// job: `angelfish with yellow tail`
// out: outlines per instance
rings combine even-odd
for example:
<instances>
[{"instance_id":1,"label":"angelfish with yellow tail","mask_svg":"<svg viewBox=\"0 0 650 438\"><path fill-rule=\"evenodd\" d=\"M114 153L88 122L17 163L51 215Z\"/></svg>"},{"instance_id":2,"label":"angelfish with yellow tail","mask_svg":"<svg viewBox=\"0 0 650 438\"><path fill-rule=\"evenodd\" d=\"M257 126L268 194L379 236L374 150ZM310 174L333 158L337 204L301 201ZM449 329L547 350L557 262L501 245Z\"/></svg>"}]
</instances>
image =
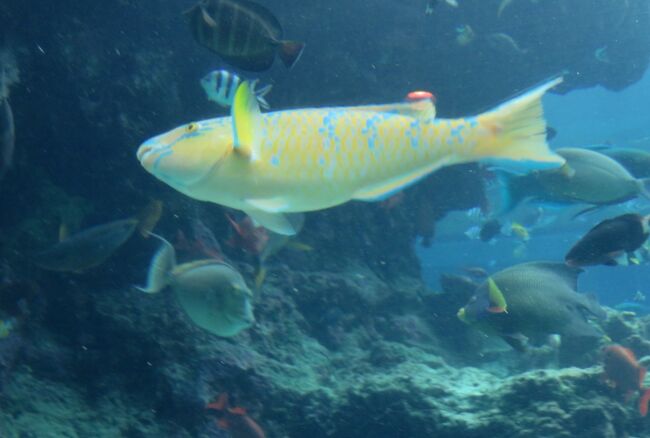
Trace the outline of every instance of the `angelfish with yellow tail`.
<instances>
[{"instance_id":1,"label":"angelfish with yellow tail","mask_svg":"<svg viewBox=\"0 0 650 438\"><path fill-rule=\"evenodd\" d=\"M546 128L541 101L543 94L562 80L555 79L531 90L483 114L460 119L436 119L433 100L425 98L397 104L290 110L261 114L257 100L249 82L240 83L235 95L231 116L189 123L148 140L140 146L136 156L144 168L163 182L194 199L212 202L244 211L259 224L277 233L291 235L296 232L282 213L312 211L332 207L352 200L375 201L385 199L443 166L467 162L478 161L518 170L559 168L565 160L549 150L545 137Z\"/></svg>"}]
</instances>

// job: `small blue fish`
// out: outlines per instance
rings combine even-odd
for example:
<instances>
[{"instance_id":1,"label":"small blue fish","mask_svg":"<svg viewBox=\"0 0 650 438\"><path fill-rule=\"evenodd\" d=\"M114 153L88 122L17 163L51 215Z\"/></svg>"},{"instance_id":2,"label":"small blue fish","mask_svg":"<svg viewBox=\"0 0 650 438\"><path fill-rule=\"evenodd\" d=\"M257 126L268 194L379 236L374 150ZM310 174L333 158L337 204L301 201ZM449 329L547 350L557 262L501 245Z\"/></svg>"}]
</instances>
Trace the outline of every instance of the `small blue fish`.
<instances>
[{"instance_id":1,"label":"small blue fish","mask_svg":"<svg viewBox=\"0 0 650 438\"><path fill-rule=\"evenodd\" d=\"M235 93L242 80L239 76L226 70L219 70L211 72L201 79L200 83L207 95L209 101L213 101L225 108L230 108L234 101ZM264 97L272 90L272 85L267 85L255 91L255 86L258 81L256 80L252 82L253 90L260 105L264 109L268 110L270 106Z\"/></svg>"}]
</instances>

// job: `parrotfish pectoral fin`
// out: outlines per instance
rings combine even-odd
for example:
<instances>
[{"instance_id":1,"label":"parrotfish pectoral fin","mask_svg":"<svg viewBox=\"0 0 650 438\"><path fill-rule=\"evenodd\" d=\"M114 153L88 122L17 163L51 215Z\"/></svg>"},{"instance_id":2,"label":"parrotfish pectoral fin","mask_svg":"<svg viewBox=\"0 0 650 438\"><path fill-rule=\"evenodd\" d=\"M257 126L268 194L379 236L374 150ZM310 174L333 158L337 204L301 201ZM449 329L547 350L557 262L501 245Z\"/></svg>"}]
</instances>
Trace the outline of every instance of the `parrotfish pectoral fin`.
<instances>
[{"instance_id":1,"label":"parrotfish pectoral fin","mask_svg":"<svg viewBox=\"0 0 650 438\"><path fill-rule=\"evenodd\" d=\"M259 104L252 85L249 81L244 81L239 86L236 91L231 112L233 125L234 141L234 149L243 156L255 161L259 156L259 152L261 140L259 136L260 132L261 114Z\"/></svg>"},{"instance_id":2,"label":"parrotfish pectoral fin","mask_svg":"<svg viewBox=\"0 0 650 438\"><path fill-rule=\"evenodd\" d=\"M518 97L508 101L494 109L476 117L479 126L483 128L484 134L480 138L474 152L474 158L501 168L520 170L547 169L561 167L565 162L564 158L550 150L546 141L546 123L544 119L541 99L544 93L561 82L562 78L557 78L531 90Z\"/></svg>"},{"instance_id":3,"label":"parrotfish pectoral fin","mask_svg":"<svg viewBox=\"0 0 650 438\"><path fill-rule=\"evenodd\" d=\"M270 212L257 209L246 209L245 213L251 217L255 223L260 225L267 229L276 233L288 236L296 235L297 231L290 221L283 214Z\"/></svg>"},{"instance_id":4,"label":"parrotfish pectoral fin","mask_svg":"<svg viewBox=\"0 0 650 438\"><path fill-rule=\"evenodd\" d=\"M153 233L149 232L148 234L160 240L162 244L160 248L156 253L152 259L150 265L147 278L147 283L145 287L134 286L138 290L147 293L157 293L164 289L169 283L171 274L176 264L175 251L172 245L164 238Z\"/></svg>"},{"instance_id":5,"label":"parrotfish pectoral fin","mask_svg":"<svg viewBox=\"0 0 650 438\"><path fill-rule=\"evenodd\" d=\"M362 188L353 194L352 199L356 200L373 202L376 201L382 201L389 198L398 192L415 183L428 175L433 171L447 164L445 160L439 160L415 171L390 180Z\"/></svg>"}]
</instances>

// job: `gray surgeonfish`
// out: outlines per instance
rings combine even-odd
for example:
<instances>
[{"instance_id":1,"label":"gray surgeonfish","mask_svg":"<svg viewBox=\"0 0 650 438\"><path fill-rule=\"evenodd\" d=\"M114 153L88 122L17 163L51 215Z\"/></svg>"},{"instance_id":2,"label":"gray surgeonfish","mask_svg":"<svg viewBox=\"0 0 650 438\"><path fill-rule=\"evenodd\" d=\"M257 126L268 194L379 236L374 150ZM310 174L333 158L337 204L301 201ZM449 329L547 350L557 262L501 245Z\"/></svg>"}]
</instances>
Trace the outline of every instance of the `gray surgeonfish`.
<instances>
[{"instance_id":1,"label":"gray surgeonfish","mask_svg":"<svg viewBox=\"0 0 650 438\"><path fill-rule=\"evenodd\" d=\"M643 245L650 235L649 216L643 216L638 214L630 213L602 221L590 230L570 249L565 258L566 263L572 266L606 265L613 266L621 264L627 264L627 256L633 253Z\"/></svg>"},{"instance_id":2,"label":"gray surgeonfish","mask_svg":"<svg viewBox=\"0 0 650 438\"><path fill-rule=\"evenodd\" d=\"M212 259L199 260L177 265L173 246L163 238L151 233L162 242L161 247L154 256L150 265L146 287L135 287L140 291L148 293L157 293L169 286L174 292L181 306L192 321L201 328L222 337L231 337L250 327L254 322L252 300L253 296L240 273L228 264Z\"/></svg>"},{"instance_id":3,"label":"gray surgeonfish","mask_svg":"<svg viewBox=\"0 0 650 438\"><path fill-rule=\"evenodd\" d=\"M198 43L216 53L228 63L243 70L254 71L263 71L269 69L277 55L289 69L297 62L304 48L303 42L283 40L283 33L282 28L276 17L269 10L258 4L248 0L202 0L193 7L185 12L193 36Z\"/></svg>"},{"instance_id":4,"label":"gray surgeonfish","mask_svg":"<svg viewBox=\"0 0 650 438\"><path fill-rule=\"evenodd\" d=\"M554 204L589 204L593 206L610 205L624 202L639 196L650 197L648 190L650 179L637 179L628 170L615 160L597 151L579 148L562 148L555 151L567 161L562 168L536 172L521 176L511 176L500 174L502 184L499 211L504 212L511 210L520 202L527 199Z\"/></svg>"},{"instance_id":5,"label":"gray surgeonfish","mask_svg":"<svg viewBox=\"0 0 650 438\"><path fill-rule=\"evenodd\" d=\"M524 350L528 339L541 339L551 334L558 334L568 337L602 337L601 331L589 322L590 318L604 319L605 313L595 300L576 291L578 276L581 270L561 263L551 262L532 262L512 266L491 276L478 287L474 295L466 305L457 312L459 319L483 331L500 336L514 348L518 350Z\"/></svg>"}]
</instances>

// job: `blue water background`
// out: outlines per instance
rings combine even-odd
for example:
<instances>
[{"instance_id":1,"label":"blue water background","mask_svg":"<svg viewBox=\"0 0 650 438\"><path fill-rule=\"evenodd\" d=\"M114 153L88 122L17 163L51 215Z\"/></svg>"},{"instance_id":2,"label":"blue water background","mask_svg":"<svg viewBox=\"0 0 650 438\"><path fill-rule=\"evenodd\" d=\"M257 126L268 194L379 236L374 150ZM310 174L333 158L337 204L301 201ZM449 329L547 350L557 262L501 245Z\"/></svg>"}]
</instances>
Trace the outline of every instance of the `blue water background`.
<instances>
[{"instance_id":1,"label":"blue water background","mask_svg":"<svg viewBox=\"0 0 650 438\"><path fill-rule=\"evenodd\" d=\"M426 282L435 289L439 288L439 276L443 273L463 273L462 267L481 266L491 273L517 263L536 260L563 260L566 252L577 239L600 220L627 211L648 211L650 203L643 200L637 200L620 206L612 207L577 220L571 220L571 211L557 210L564 218L546 228L531 232L531 239L522 247L522 242L513 237L503 237L490 244L467 238L463 232L474 224L465 212L454 212L442 220L436 227L436 239L431 248L423 248L419 244L417 250L422 262L422 274ZM611 92L600 87L573 91L565 95L548 94L543 100L548 123L557 131L557 135L551 142L552 147L575 147L609 143L616 146L635 147L650 149L650 73L648 71L641 81L620 92ZM637 291L650 295L650 265L616 267L588 267L580 277L578 290L597 294L602 303L610 305L632 298Z\"/></svg>"}]
</instances>

